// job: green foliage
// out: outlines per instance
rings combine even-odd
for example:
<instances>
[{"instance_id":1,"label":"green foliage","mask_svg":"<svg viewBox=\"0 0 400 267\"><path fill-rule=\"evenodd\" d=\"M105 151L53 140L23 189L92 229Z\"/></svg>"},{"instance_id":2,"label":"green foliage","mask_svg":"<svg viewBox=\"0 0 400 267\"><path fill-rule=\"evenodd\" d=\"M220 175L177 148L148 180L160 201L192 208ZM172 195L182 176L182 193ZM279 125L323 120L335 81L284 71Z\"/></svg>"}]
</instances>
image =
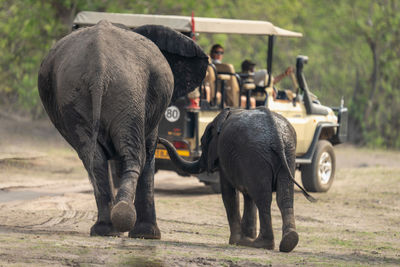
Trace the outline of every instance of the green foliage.
<instances>
[{"instance_id":1,"label":"green foliage","mask_svg":"<svg viewBox=\"0 0 400 267\"><path fill-rule=\"evenodd\" d=\"M342 95L350 111L350 126L351 140L358 143L379 146L400 148L400 79L397 74L400 66L400 3L395 0L357 0L353 1L339 0L331 1L309 0L255 0L251 1L239 0L230 1L222 0L165 0L161 1L149 0L116 0L112 1L96 0L49 0L45 1L27 0L0 0L0 100L0 105L14 105L31 112L36 117L41 111L37 90L37 72L42 59L54 42L69 32L72 25L72 21L77 12L84 10L149 14L183 15L190 16L193 10L196 16L260 20L267 20L282 28L304 33L304 38L277 38L275 47L273 72L276 76L290 65L294 65L296 56L300 54L308 55L310 59L305 71L309 86L325 105L338 106ZM207 53L214 42L222 44L226 51L224 61L232 63L236 70L240 70L240 63L247 58L257 62L257 68L266 68L267 38L258 36L218 35L204 35L196 36L199 43Z\"/></svg>"},{"instance_id":2,"label":"green foliage","mask_svg":"<svg viewBox=\"0 0 400 267\"><path fill-rule=\"evenodd\" d=\"M51 7L46 4L42 4L35 1L9 1L1 0L0 19L0 48L2 52L0 55L0 77L1 81L0 86L0 94L3 96L1 101L17 101L24 108L31 108L39 105L38 100L36 86L36 76L39 63L42 57L44 51L49 49L50 45L48 38L44 37L49 35L58 27L53 18ZM47 14L49 17L43 17L42 12ZM42 23L41 26L38 22ZM26 7L31 6L31 8Z\"/></svg>"}]
</instances>

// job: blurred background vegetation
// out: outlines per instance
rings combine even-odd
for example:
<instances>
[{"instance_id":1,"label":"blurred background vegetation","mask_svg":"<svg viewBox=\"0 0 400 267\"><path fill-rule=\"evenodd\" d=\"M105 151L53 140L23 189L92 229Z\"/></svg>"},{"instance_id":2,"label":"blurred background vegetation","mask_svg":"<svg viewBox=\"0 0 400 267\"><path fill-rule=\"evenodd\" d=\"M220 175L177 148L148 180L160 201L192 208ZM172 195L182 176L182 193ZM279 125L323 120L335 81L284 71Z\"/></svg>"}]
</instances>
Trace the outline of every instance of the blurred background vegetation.
<instances>
[{"instance_id":1,"label":"blurred background vegetation","mask_svg":"<svg viewBox=\"0 0 400 267\"><path fill-rule=\"evenodd\" d=\"M295 59L298 54L309 55L309 64L304 69L310 89L319 97L322 103L332 106L339 106L342 96L350 111L350 141L356 144L375 147L400 148L400 4L398 0L324 0L252 0L136 0L64 0L0 0L0 108L9 112L23 113L37 119L44 115L37 91L37 73L42 59L56 41L70 32L74 16L81 10L149 14L180 15L190 16L193 10L196 16L259 20L267 20L282 28L303 33L305 37L298 39L280 38L276 39L273 73L277 75L290 65L295 65ZM224 61L234 64L236 71L240 70L240 62L246 58L251 59L257 63L257 68L266 68L267 38L230 35L206 35L197 37L199 43L207 53L213 43L221 43L226 51Z\"/></svg>"}]
</instances>

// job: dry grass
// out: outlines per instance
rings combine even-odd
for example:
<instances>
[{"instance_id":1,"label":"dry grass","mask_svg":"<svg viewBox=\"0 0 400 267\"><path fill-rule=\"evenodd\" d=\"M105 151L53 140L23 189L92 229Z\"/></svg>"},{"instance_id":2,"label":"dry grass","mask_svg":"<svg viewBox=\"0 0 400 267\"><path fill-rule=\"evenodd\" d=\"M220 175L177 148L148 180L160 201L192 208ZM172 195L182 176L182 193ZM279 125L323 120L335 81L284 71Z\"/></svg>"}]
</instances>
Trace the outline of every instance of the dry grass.
<instances>
[{"instance_id":1,"label":"dry grass","mask_svg":"<svg viewBox=\"0 0 400 267\"><path fill-rule=\"evenodd\" d=\"M319 201L314 204L308 202L299 191L295 195L295 212L300 241L294 251L288 254L272 251L228 245L229 230L221 198L193 178L183 178L169 172L160 172L156 177L156 206L159 226L162 232L162 240L156 241L131 239L125 236L117 238L89 237L89 230L96 217L96 206L86 174L77 156L45 122L37 124L26 121L18 123L0 120L1 125L7 125L7 129L0 130L0 156L13 154L19 158L29 150L30 156L17 159L0 158L0 265L61 266L65 265L82 266L104 265L159 266L286 266L296 265L317 266L364 266L373 265L400 266L400 197L399 152L374 151L344 146L336 149L339 167L333 187L327 194L313 194ZM281 236L281 221L278 207L273 203L273 223L277 247Z\"/></svg>"}]
</instances>

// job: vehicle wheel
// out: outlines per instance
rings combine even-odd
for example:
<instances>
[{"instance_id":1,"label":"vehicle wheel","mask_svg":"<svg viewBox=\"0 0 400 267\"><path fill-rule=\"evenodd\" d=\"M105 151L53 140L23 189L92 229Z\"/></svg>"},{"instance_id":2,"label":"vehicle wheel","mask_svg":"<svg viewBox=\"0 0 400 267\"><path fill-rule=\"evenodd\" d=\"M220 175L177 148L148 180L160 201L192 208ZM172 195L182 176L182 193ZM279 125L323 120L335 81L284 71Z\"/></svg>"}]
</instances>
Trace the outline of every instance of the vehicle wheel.
<instances>
[{"instance_id":1,"label":"vehicle wheel","mask_svg":"<svg viewBox=\"0 0 400 267\"><path fill-rule=\"evenodd\" d=\"M312 159L312 164L302 165L301 168L301 177L303 185L307 191L314 192L324 192L328 191L332 184L334 179L336 163L334 151L331 143L325 140L320 140L317 144L316 150Z\"/></svg>"}]
</instances>

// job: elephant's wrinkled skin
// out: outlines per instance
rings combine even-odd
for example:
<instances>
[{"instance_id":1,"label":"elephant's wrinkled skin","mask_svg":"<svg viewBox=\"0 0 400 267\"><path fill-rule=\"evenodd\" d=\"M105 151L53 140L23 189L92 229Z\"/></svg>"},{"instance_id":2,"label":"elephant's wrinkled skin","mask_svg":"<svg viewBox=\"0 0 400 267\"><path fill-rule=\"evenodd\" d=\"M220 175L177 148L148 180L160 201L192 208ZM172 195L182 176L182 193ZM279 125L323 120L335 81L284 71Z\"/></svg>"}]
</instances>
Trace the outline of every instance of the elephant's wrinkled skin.
<instances>
[{"instance_id":1,"label":"elephant's wrinkled skin","mask_svg":"<svg viewBox=\"0 0 400 267\"><path fill-rule=\"evenodd\" d=\"M121 25L116 26L106 21L102 21L94 26L81 29L73 32L56 43L43 61L39 73L38 84L41 100L52 122L62 135L77 152L85 167L93 184L98 213L97 221L91 228L91 235L117 235L121 232L128 231L130 237L153 238L161 237L156 221L154 202L154 155L158 131L158 125L170 101L191 91L200 84L204 77L208 61L207 57L199 47L189 38L166 27L149 25L140 27L133 32ZM119 187L114 203L108 175L108 162L110 158L114 160Z\"/></svg>"},{"instance_id":2,"label":"elephant's wrinkled skin","mask_svg":"<svg viewBox=\"0 0 400 267\"><path fill-rule=\"evenodd\" d=\"M271 212L272 192L276 190L276 197L283 221L283 236L280 245L280 251L289 252L294 249L298 242L298 235L296 231L293 207L293 176L295 169L296 132L289 122L282 116L265 108L261 107L255 110L233 110L227 109L221 112L207 127L201 140L202 156L198 161L192 162L185 161L179 157L174 148L168 141L161 138L158 140L166 147L173 162L184 171L191 173L199 173L205 171L212 172L218 170L220 174L221 192L229 223L231 233L229 243L269 249L274 249L274 239L271 221ZM244 199L244 211L242 219L240 218L238 190L242 192ZM259 212L260 230L256 238L256 207Z\"/></svg>"}]
</instances>

